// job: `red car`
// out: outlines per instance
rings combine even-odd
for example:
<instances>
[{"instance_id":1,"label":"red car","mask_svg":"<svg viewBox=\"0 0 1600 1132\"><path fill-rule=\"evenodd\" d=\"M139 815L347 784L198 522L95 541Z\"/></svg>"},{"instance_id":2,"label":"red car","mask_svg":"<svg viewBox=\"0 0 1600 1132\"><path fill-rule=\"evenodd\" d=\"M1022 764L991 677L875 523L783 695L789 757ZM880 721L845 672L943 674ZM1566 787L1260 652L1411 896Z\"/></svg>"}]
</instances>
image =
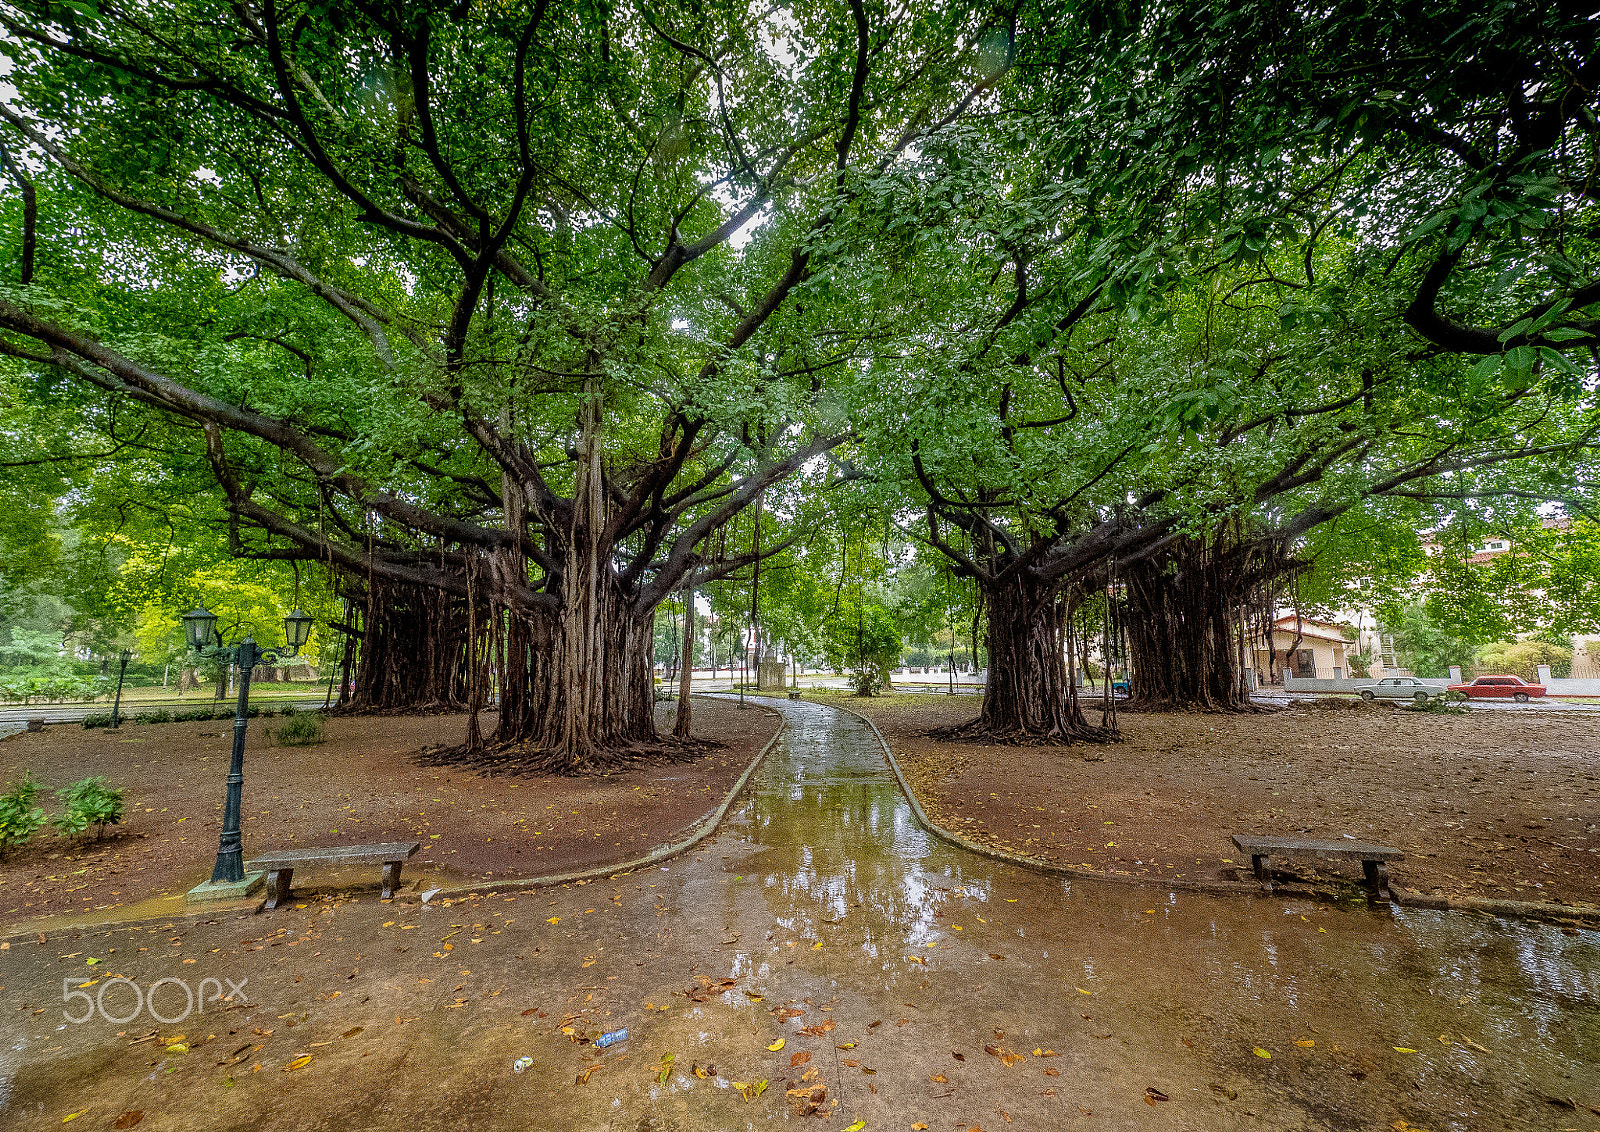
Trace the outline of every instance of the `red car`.
<instances>
[{"instance_id":1,"label":"red car","mask_svg":"<svg viewBox=\"0 0 1600 1132\"><path fill-rule=\"evenodd\" d=\"M1545 696L1547 692L1545 685L1529 684L1515 675L1483 675L1467 683L1448 685L1446 691L1458 693L1472 699L1501 698L1511 698L1520 703L1526 703L1532 698Z\"/></svg>"}]
</instances>

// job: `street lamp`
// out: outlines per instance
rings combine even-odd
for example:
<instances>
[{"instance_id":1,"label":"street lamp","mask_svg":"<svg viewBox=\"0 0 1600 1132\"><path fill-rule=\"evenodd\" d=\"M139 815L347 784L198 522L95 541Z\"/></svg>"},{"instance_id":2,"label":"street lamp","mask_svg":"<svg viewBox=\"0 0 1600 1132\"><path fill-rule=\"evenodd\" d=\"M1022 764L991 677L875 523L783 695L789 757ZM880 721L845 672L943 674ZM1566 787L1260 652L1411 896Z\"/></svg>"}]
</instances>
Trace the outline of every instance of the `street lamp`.
<instances>
[{"instance_id":1,"label":"street lamp","mask_svg":"<svg viewBox=\"0 0 1600 1132\"><path fill-rule=\"evenodd\" d=\"M261 650L249 634L235 646L225 646L216 630L217 616L204 608L203 603L182 616L188 647L200 657L239 666L239 683L237 705L233 728L232 758L228 775L224 819L211 883L236 883L244 880L241 821L244 743L248 717L250 679L253 668L264 660L274 663L283 658L296 656L307 640L313 619L297 606L284 620L285 647Z\"/></svg>"}]
</instances>

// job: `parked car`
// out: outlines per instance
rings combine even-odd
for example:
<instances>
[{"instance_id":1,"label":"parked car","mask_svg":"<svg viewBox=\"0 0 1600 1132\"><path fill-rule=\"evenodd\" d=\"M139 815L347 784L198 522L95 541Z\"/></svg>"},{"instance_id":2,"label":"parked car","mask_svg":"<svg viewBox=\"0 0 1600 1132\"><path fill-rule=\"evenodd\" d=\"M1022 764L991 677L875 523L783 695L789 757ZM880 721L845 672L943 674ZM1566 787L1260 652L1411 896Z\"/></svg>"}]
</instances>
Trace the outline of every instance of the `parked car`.
<instances>
[{"instance_id":1,"label":"parked car","mask_svg":"<svg viewBox=\"0 0 1600 1132\"><path fill-rule=\"evenodd\" d=\"M1525 703L1534 698L1547 696L1547 689L1544 685L1530 684L1513 675L1482 675L1467 683L1449 685L1447 691L1457 693L1472 699L1511 698L1520 703Z\"/></svg>"},{"instance_id":2,"label":"parked car","mask_svg":"<svg viewBox=\"0 0 1600 1132\"><path fill-rule=\"evenodd\" d=\"M1420 705L1441 694L1443 690L1433 685L1424 684L1418 679L1406 677L1382 678L1377 683L1363 686L1356 689L1361 698L1366 701L1377 699L1410 700Z\"/></svg>"}]
</instances>

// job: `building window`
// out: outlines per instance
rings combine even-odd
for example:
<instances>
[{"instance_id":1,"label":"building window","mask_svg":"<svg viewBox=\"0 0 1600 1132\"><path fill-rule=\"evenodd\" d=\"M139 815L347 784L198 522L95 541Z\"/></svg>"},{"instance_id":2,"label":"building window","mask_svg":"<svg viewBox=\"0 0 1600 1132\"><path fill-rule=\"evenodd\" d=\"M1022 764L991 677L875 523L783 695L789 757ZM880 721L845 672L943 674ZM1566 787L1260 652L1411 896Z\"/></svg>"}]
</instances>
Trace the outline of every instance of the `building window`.
<instances>
[{"instance_id":1,"label":"building window","mask_svg":"<svg viewBox=\"0 0 1600 1132\"><path fill-rule=\"evenodd\" d=\"M1295 674L1297 678L1316 678L1316 664L1314 651L1310 649L1299 649L1295 655Z\"/></svg>"}]
</instances>

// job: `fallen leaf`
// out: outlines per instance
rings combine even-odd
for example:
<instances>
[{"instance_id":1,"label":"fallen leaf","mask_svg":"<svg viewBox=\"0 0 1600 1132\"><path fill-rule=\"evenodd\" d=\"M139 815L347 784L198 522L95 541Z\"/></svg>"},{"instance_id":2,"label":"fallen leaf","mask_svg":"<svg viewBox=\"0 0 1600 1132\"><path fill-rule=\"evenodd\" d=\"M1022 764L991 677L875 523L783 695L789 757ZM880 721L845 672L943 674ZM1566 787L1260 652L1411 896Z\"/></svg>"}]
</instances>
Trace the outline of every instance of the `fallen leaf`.
<instances>
[{"instance_id":1,"label":"fallen leaf","mask_svg":"<svg viewBox=\"0 0 1600 1132\"><path fill-rule=\"evenodd\" d=\"M1209 1088L1220 1095L1224 1096L1229 1100L1237 1100L1237 1091L1229 1087L1214 1083L1210 1083Z\"/></svg>"},{"instance_id":2,"label":"fallen leaf","mask_svg":"<svg viewBox=\"0 0 1600 1132\"><path fill-rule=\"evenodd\" d=\"M520 1016L524 1016L525 1017L537 1013L538 1009L536 1006L522 1011Z\"/></svg>"},{"instance_id":3,"label":"fallen leaf","mask_svg":"<svg viewBox=\"0 0 1600 1132\"><path fill-rule=\"evenodd\" d=\"M1052 1057L1059 1056L1055 1050L1036 1048L1031 1054L1036 1057Z\"/></svg>"},{"instance_id":4,"label":"fallen leaf","mask_svg":"<svg viewBox=\"0 0 1600 1132\"><path fill-rule=\"evenodd\" d=\"M1170 1096L1152 1086L1145 1089L1146 1099L1152 1103L1170 1101Z\"/></svg>"},{"instance_id":5,"label":"fallen leaf","mask_svg":"<svg viewBox=\"0 0 1600 1132\"><path fill-rule=\"evenodd\" d=\"M575 1076L575 1085L587 1085L593 1073L604 1067L597 1064L588 1067Z\"/></svg>"},{"instance_id":6,"label":"fallen leaf","mask_svg":"<svg viewBox=\"0 0 1600 1132\"><path fill-rule=\"evenodd\" d=\"M359 1035L364 1029L364 1027L358 1026L343 1033L342 1037L347 1039Z\"/></svg>"},{"instance_id":7,"label":"fallen leaf","mask_svg":"<svg viewBox=\"0 0 1600 1132\"><path fill-rule=\"evenodd\" d=\"M859 1119L845 1128L843 1132L859 1132L866 1127L864 1119Z\"/></svg>"},{"instance_id":8,"label":"fallen leaf","mask_svg":"<svg viewBox=\"0 0 1600 1132\"><path fill-rule=\"evenodd\" d=\"M1477 1051L1485 1053L1489 1053L1491 1051L1468 1038L1463 1038L1462 1042L1470 1048Z\"/></svg>"},{"instance_id":9,"label":"fallen leaf","mask_svg":"<svg viewBox=\"0 0 1600 1132\"><path fill-rule=\"evenodd\" d=\"M790 1063L791 1067L797 1066L809 1062L811 1055L811 1051L799 1051L792 1055Z\"/></svg>"},{"instance_id":10,"label":"fallen leaf","mask_svg":"<svg viewBox=\"0 0 1600 1132\"><path fill-rule=\"evenodd\" d=\"M952 1055L956 1060L965 1062L965 1058L963 1054L959 1052L952 1051Z\"/></svg>"},{"instance_id":11,"label":"fallen leaf","mask_svg":"<svg viewBox=\"0 0 1600 1132\"><path fill-rule=\"evenodd\" d=\"M753 1001L762 1001L763 997L762 995L745 989L742 993L743 993Z\"/></svg>"},{"instance_id":12,"label":"fallen leaf","mask_svg":"<svg viewBox=\"0 0 1600 1132\"><path fill-rule=\"evenodd\" d=\"M144 1115L143 1110L128 1110L119 1115L112 1125L112 1129L123 1129L132 1128L142 1121Z\"/></svg>"},{"instance_id":13,"label":"fallen leaf","mask_svg":"<svg viewBox=\"0 0 1600 1132\"><path fill-rule=\"evenodd\" d=\"M1080 987L1081 988L1075 988L1080 994L1087 995L1092 995L1093 992Z\"/></svg>"},{"instance_id":14,"label":"fallen leaf","mask_svg":"<svg viewBox=\"0 0 1600 1132\"><path fill-rule=\"evenodd\" d=\"M1410 1054L1418 1052L1416 1049L1401 1047L1392 1047L1395 1052Z\"/></svg>"},{"instance_id":15,"label":"fallen leaf","mask_svg":"<svg viewBox=\"0 0 1600 1132\"><path fill-rule=\"evenodd\" d=\"M1254 1047L1253 1051L1255 1055L1261 1058L1268 1059L1272 1059L1272 1054L1266 1050L1259 1047Z\"/></svg>"},{"instance_id":16,"label":"fallen leaf","mask_svg":"<svg viewBox=\"0 0 1600 1132\"><path fill-rule=\"evenodd\" d=\"M930 1080L934 1083L948 1083L948 1079L942 1074L935 1074L930 1076Z\"/></svg>"},{"instance_id":17,"label":"fallen leaf","mask_svg":"<svg viewBox=\"0 0 1600 1132\"><path fill-rule=\"evenodd\" d=\"M306 1066L312 1059L312 1055L304 1055L295 1059L287 1065L283 1067L283 1071L288 1071L297 1070Z\"/></svg>"},{"instance_id":18,"label":"fallen leaf","mask_svg":"<svg viewBox=\"0 0 1600 1132\"><path fill-rule=\"evenodd\" d=\"M1047 1067L1045 1070L1045 1075L1052 1077L1060 1076L1060 1071L1053 1067Z\"/></svg>"},{"instance_id":19,"label":"fallen leaf","mask_svg":"<svg viewBox=\"0 0 1600 1132\"><path fill-rule=\"evenodd\" d=\"M765 1048L772 1052L777 1052L783 1050L785 1043L785 1039L781 1037Z\"/></svg>"},{"instance_id":20,"label":"fallen leaf","mask_svg":"<svg viewBox=\"0 0 1600 1132\"><path fill-rule=\"evenodd\" d=\"M994 953L989 953L989 958L992 960L1004 960L1007 958L1002 955Z\"/></svg>"},{"instance_id":21,"label":"fallen leaf","mask_svg":"<svg viewBox=\"0 0 1600 1132\"><path fill-rule=\"evenodd\" d=\"M1310 1048L1314 1047L1315 1043L1314 1039L1307 1039L1305 1040L1299 1040L1295 1041L1294 1045L1304 1048Z\"/></svg>"},{"instance_id":22,"label":"fallen leaf","mask_svg":"<svg viewBox=\"0 0 1600 1132\"><path fill-rule=\"evenodd\" d=\"M741 1094L747 1102L752 1101L758 1097L767 1089L768 1082L765 1078L752 1084L741 1086L739 1090Z\"/></svg>"},{"instance_id":23,"label":"fallen leaf","mask_svg":"<svg viewBox=\"0 0 1600 1132\"><path fill-rule=\"evenodd\" d=\"M913 1124L911 1127L914 1132L920 1132L927 1129L928 1125L922 1122L918 1122Z\"/></svg>"},{"instance_id":24,"label":"fallen leaf","mask_svg":"<svg viewBox=\"0 0 1600 1132\"><path fill-rule=\"evenodd\" d=\"M849 1042L841 1045L837 1045L836 1048L842 1050L848 1050L856 1048L857 1043L853 1042Z\"/></svg>"},{"instance_id":25,"label":"fallen leaf","mask_svg":"<svg viewBox=\"0 0 1600 1132\"><path fill-rule=\"evenodd\" d=\"M559 916L555 917L547 918L546 922L552 924L559 924L560 920Z\"/></svg>"}]
</instances>

